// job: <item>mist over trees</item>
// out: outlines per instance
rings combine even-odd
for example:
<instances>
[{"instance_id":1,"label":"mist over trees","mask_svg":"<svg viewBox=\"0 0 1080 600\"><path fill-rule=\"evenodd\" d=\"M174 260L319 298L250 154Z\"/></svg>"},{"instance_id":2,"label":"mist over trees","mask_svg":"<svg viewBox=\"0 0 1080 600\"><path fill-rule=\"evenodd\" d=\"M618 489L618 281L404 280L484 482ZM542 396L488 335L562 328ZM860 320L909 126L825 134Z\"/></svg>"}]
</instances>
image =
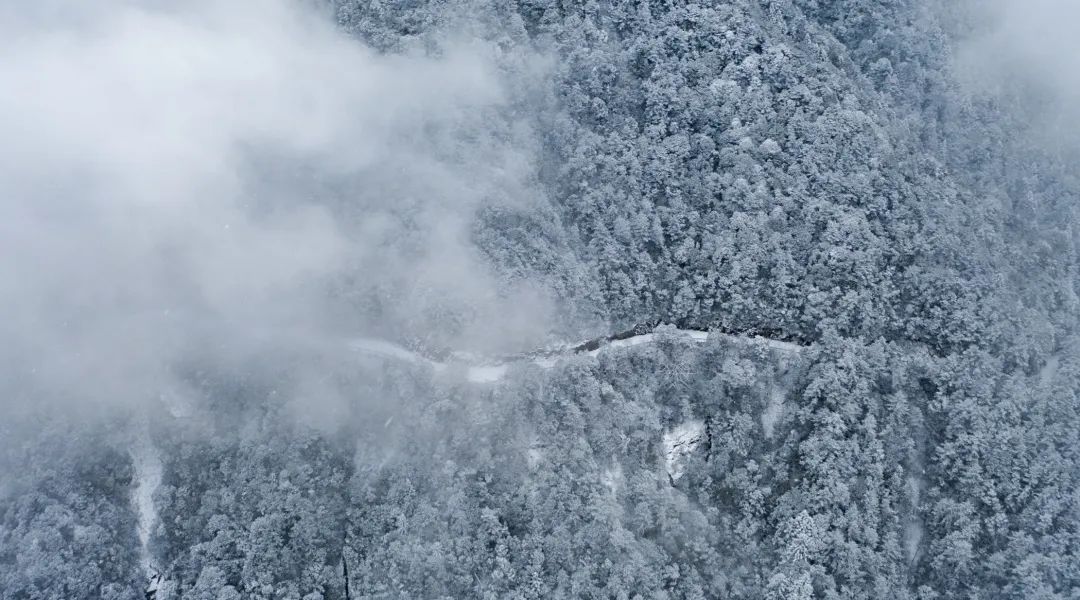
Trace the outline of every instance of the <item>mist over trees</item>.
<instances>
[{"instance_id":1,"label":"mist over trees","mask_svg":"<svg viewBox=\"0 0 1080 600\"><path fill-rule=\"evenodd\" d=\"M240 10L106 2L97 12L50 1L35 9L4 8L7 49L23 51L0 75L23 90L0 102L0 179L0 304L13 318L0 325L0 394L0 598L216 599L471 598L1066 599L1080 597L1080 379L1077 132L1064 116L1077 86L1064 58L1054 81L1037 68L1031 23L1076 13L1054 0L1036 1L1029 21L1009 21L1013 8L925 0L734 0L729 2L492 0L282 2ZM78 49L110 77L71 80ZM64 116L75 92L91 107ZM120 98L126 110L99 109Z\"/></svg>"}]
</instances>

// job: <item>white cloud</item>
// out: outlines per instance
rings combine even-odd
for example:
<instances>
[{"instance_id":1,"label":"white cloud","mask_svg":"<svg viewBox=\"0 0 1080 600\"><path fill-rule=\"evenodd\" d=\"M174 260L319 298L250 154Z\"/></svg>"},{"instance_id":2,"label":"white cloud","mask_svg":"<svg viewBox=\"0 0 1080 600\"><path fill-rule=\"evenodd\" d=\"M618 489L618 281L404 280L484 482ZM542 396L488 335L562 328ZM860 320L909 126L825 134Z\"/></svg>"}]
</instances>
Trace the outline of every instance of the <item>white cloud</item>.
<instances>
[{"instance_id":1,"label":"white cloud","mask_svg":"<svg viewBox=\"0 0 1080 600\"><path fill-rule=\"evenodd\" d=\"M1077 140L1080 106L1080 36L1076 35L1075 24L1080 17L1080 3L1075 0L969 0L961 5L962 18L971 24L959 47L956 59L960 76L967 85L979 91L997 94L1009 103L1016 103L1016 110L1032 123L1045 141L1072 144Z\"/></svg>"},{"instance_id":2,"label":"white cloud","mask_svg":"<svg viewBox=\"0 0 1080 600\"><path fill-rule=\"evenodd\" d=\"M69 396L83 402L124 404L157 397L175 363L195 352L241 357L272 338L316 340L365 321L327 291L347 273L355 287L394 289L420 312L437 299L494 306L497 285L466 240L472 210L481 199L526 185L513 142L494 143L490 116L503 99L484 43L457 44L440 58L376 55L297 3L280 0L166 2L49 0L41 3L0 2L0 195L0 377L8 382L5 399Z\"/></svg>"}]
</instances>

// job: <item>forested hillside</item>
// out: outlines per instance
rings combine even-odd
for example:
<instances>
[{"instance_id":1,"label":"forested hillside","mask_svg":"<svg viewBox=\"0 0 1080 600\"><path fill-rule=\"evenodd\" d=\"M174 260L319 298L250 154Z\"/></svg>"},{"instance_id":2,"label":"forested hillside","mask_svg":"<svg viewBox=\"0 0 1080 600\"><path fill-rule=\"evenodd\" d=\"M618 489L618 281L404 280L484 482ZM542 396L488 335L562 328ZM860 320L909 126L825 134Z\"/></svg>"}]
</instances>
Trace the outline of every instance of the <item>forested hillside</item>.
<instances>
[{"instance_id":1,"label":"forested hillside","mask_svg":"<svg viewBox=\"0 0 1080 600\"><path fill-rule=\"evenodd\" d=\"M558 0L337 0L309 4L335 30L335 44L375 66L377 95L346 95L341 114L360 123L339 141L337 116L301 144L277 145L293 128L244 133L239 173L227 188L256 232L286 230L275 218L298 206L346 251L314 249L308 237L254 237L239 261L208 233L214 287L183 279L192 260L130 293L98 296L157 311L162 288L177 321L128 320L169 336L88 334L86 348L40 368L15 326L0 326L8 416L0 429L0 598L229 599L485 598L1080 599L1080 186L1076 147L1048 143L1034 113L1040 105L1019 82L971 86L957 59L986 24L978 6L929 0L562 1ZM347 81L351 63L316 56L299 70ZM298 115L338 105L318 95L298 101ZM91 314L98 295L56 319ZM287 278L289 286L250 289L245 284ZM153 354L153 376L132 355ZM118 346L126 368L107 368ZM178 243L162 255L188 257Z\"/></svg>"}]
</instances>

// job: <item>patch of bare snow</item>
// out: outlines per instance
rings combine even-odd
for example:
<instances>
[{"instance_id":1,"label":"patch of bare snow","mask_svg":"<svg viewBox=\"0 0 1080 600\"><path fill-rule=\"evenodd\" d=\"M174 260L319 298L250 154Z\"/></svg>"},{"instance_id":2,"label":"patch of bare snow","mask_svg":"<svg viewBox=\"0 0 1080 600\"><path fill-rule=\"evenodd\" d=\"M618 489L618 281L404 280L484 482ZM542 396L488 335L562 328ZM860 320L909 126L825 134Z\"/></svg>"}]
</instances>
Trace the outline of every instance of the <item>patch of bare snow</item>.
<instances>
[{"instance_id":1,"label":"patch of bare snow","mask_svg":"<svg viewBox=\"0 0 1080 600\"><path fill-rule=\"evenodd\" d=\"M913 474L908 476L907 481L908 491L913 509L913 513L908 519L904 532L904 545L907 557L910 562L915 560L921 542L924 534L924 530L923 525L918 515L918 508L920 504L920 499L922 483L918 476Z\"/></svg>"},{"instance_id":2,"label":"patch of bare snow","mask_svg":"<svg viewBox=\"0 0 1080 600\"><path fill-rule=\"evenodd\" d=\"M709 338L710 333L706 331L690 330L678 330L691 340L695 342L702 343L706 342Z\"/></svg>"},{"instance_id":3,"label":"patch of bare snow","mask_svg":"<svg viewBox=\"0 0 1080 600\"><path fill-rule=\"evenodd\" d=\"M444 368L445 364L430 359L396 344L383 340L371 338L355 338L349 342L349 347L353 350L387 358L395 359L415 364L426 364L438 371Z\"/></svg>"},{"instance_id":4,"label":"patch of bare snow","mask_svg":"<svg viewBox=\"0 0 1080 600\"><path fill-rule=\"evenodd\" d=\"M798 353L805 349L805 347L796 343L758 336L743 336L731 334L715 334L735 344L748 345L752 344L764 346L764 347L786 353Z\"/></svg>"},{"instance_id":5,"label":"patch of bare snow","mask_svg":"<svg viewBox=\"0 0 1080 600\"><path fill-rule=\"evenodd\" d=\"M700 444L704 437L704 423L699 420L692 420L683 423L664 433L662 442L663 446L667 473L673 482L681 478L685 471L687 461L693 452Z\"/></svg>"},{"instance_id":6,"label":"patch of bare snow","mask_svg":"<svg viewBox=\"0 0 1080 600\"><path fill-rule=\"evenodd\" d=\"M534 469L538 467L543 458L543 451L537 448L530 448L527 452L527 462L530 469Z\"/></svg>"},{"instance_id":7,"label":"patch of bare snow","mask_svg":"<svg viewBox=\"0 0 1080 600\"><path fill-rule=\"evenodd\" d=\"M768 403L761 415L761 422L766 439L771 439L774 433L775 427L783 413L784 407L784 391L777 386L773 386L770 392Z\"/></svg>"},{"instance_id":8,"label":"patch of bare snow","mask_svg":"<svg viewBox=\"0 0 1080 600\"><path fill-rule=\"evenodd\" d=\"M611 349L624 348L650 343L654 340L656 334L649 333L618 340L614 340L602 345L598 348L587 352L586 355L593 357L597 356L603 351Z\"/></svg>"},{"instance_id":9,"label":"patch of bare snow","mask_svg":"<svg viewBox=\"0 0 1080 600\"><path fill-rule=\"evenodd\" d=\"M157 575L152 565L149 544L153 529L157 521L157 514L153 499L153 494L161 484L162 476L162 465L158 451L150 436L148 420L143 416L138 425L138 429L130 450L137 483L133 495L133 502L137 512L138 521L137 532L140 545L140 561L146 575L151 578Z\"/></svg>"},{"instance_id":10,"label":"patch of bare snow","mask_svg":"<svg viewBox=\"0 0 1080 600\"><path fill-rule=\"evenodd\" d=\"M145 597L149 599L157 598L158 593L162 591L163 583L161 575L155 572L149 576L149 582L144 592ZM167 594L165 597L169 597Z\"/></svg>"},{"instance_id":11,"label":"patch of bare snow","mask_svg":"<svg viewBox=\"0 0 1080 600\"><path fill-rule=\"evenodd\" d=\"M472 366L468 368L467 375L467 379L472 382L479 383L489 383L501 380L504 376L508 368L506 364L497 364L493 365Z\"/></svg>"},{"instance_id":12,"label":"patch of bare snow","mask_svg":"<svg viewBox=\"0 0 1080 600\"><path fill-rule=\"evenodd\" d=\"M617 496L620 488L624 479L622 465L613 459L611 465L602 472L600 481L609 491L613 496Z\"/></svg>"},{"instance_id":13,"label":"patch of bare snow","mask_svg":"<svg viewBox=\"0 0 1080 600\"><path fill-rule=\"evenodd\" d=\"M1040 386L1045 386L1051 383L1056 379L1058 371L1060 367L1060 360L1058 356L1054 355L1049 358L1044 366L1040 369L1039 376L1039 382Z\"/></svg>"},{"instance_id":14,"label":"patch of bare snow","mask_svg":"<svg viewBox=\"0 0 1080 600\"><path fill-rule=\"evenodd\" d=\"M905 541L905 550L909 562L913 562L917 555L919 546L923 536L923 528L921 523L916 520L911 520L905 527L905 531L904 535Z\"/></svg>"}]
</instances>

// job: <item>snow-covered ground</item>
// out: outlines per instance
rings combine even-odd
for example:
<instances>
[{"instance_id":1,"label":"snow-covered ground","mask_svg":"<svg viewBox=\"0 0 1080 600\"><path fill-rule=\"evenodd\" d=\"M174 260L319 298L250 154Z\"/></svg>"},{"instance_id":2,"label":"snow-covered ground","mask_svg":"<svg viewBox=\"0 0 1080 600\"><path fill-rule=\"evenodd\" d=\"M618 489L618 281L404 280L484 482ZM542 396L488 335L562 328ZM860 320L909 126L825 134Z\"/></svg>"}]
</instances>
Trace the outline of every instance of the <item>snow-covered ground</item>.
<instances>
[{"instance_id":1,"label":"snow-covered ground","mask_svg":"<svg viewBox=\"0 0 1080 600\"><path fill-rule=\"evenodd\" d=\"M1041 369L1038 376L1039 381L1039 385L1044 386L1052 385L1060 368L1060 360L1057 355L1053 355L1048 359L1046 363Z\"/></svg>"},{"instance_id":2,"label":"snow-covered ground","mask_svg":"<svg viewBox=\"0 0 1080 600\"><path fill-rule=\"evenodd\" d=\"M472 382L481 383L488 383L498 381L502 379L508 369L508 364L496 364L492 365L482 365L469 367L467 374L467 379Z\"/></svg>"},{"instance_id":3,"label":"snow-covered ground","mask_svg":"<svg viewBox=\"0 0 1080 600\"><path fill-rule=\"evenodd\" d=\"M134 440L130 450L137 483L133 495L133 503L138 515L138 526L137 530L140 546L140 562L145 574L151 579L157 575L151 563L151 554L149 548L150 538L157 519L157 512L153 500L153 494L161 484L162 476L162 465L159 454L150 436L148 420L144 415L138 422Z\"/></svg>"},{"instance_id":4,"label":"snow-covered ground","mask_svg":"<svg viewBox=\"0 0 1080 600\"><path fill-rule=\"evenodd\" d=\"M924 532L923 524L919 516L920 498L923 484L920 478L914 474L907 477L908 491L913 508L913 512L905 526L904 539L905 550L909 562L915 562Z\"/></svg>"},{"instance_id":5,"label":"snow-covered ground","mask_svg":"<svg viewBox=\"0 0 1080 600\"><path fill-rule=\"evenodd\" d=\"M586 352L585 354L593 357L598 356L601 352L615 349L624 348L653 343L656 337L655 333L646 333L623 339L610 341L602 345L597 349ZM692 332L696 334L702 332Z\"/></svg>"},{"instance_id":6,"label":"snow-covered ground","mask_svg":"<svg viewBox=\"0 0 1080 600\"><path fill-rule=\"evenodd\" d=\"M664 433L662 442L665 456L666 471L673 482L681 478L685 471L687 460L700 443L704 440L705 432L704 422L697 420L687 421Z\"/></svg>"},{"instance_id":7,"label":"snow-covered ground","mask_svg":"<svg viewBox=\"0 0 1080 600\"><path fill-rule=\"evenodd\" d=\"M731 334L713 333L708 335L713 335L737 344L748 345L752 344L763 346L770 349L786 353L797 353L804 350L805 346L792 342L757 336L743 336Z\"/></svg>"},{"instance_id":8,"label":"snow-covered ground","mask_svg":"<svg viewBox=\"0 0 1080 600\"><path fill-rule=\"evenodd\" d=\"M774 386L769 392L769 400L761 416L761 422L766 439L771 439L774 434L775 427L784 411L784 401L785 393L783 389Z\"/></svg>"},{"instance_id":9,"label":"snow-covered ground","mask_svg":"<svg viewBox=\"0 0 1080 600\"><path fill-rule=\"evenodd\" d=\"M375 338L354 338L348 342L349 348L356 352L419 365L425 365L438 372L457 366L464 370L466 380L476 383L493 383L502 380L512 365L529 362L545 369L553 367L566 358L577 355L596 356L609 351L654 343L658 337L656 333L644 333L622 339L603 342L598 348L584 352L574 352L576 345L564 344L555 350L547 349L534 355L525 354L507 358L487 357L464 353L451 353L449 361L438 361L391 342ZM720 338L733 344L758 346L786 353L797 353L805 348L795 343L754 336L746 336L682 329L668 330L673 335L697 343L703 343L710 339Z\"/></svg>"},{"instance_id":10,"label":"snow-covered ground","mask_svg":"<svg viewBox=\"0 0 1080 600\"><path fill-rule=\"evenodd\" d=\"M623 486L624 482L624 476L621 464L613 457L610 465L602 471L600 481L608 490L613 497L617 498L620 490Z\"/></svg>"},{"instance_id":11,"label":"snow-covered ground","mask_svg":"<svg viewBox=\"0 0 1080 600\"><path fill-rule=\"evenodd\" d=\"M375 338L356 338L349 341L349 346L352 350L363 353L402 361L414 364L427 364L437 371L446 368L445 363L433 360L391 342Z\"/></svg>"}]
</instances>

